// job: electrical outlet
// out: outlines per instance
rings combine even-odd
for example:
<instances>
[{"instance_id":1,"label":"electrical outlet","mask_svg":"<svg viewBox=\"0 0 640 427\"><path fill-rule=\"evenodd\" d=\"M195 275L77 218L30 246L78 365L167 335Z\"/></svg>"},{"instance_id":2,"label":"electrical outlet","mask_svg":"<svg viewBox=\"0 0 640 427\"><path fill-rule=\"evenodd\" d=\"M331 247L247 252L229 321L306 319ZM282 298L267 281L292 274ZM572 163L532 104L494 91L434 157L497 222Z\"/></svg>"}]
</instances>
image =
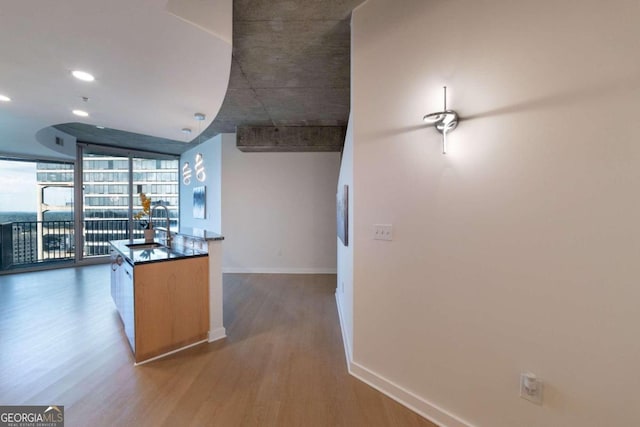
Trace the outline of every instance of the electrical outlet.
<instances>
[{"instance_id":1,"label":"electrical outlet","mask_svg":"<svg viewBox=\"0 0 640 427\"><path fill-rule=\"evenodd\" d=\"M382 240L389 241L393 240L393 232L391 224L374 224L374 233L373 238L376 240Z\"/></svg>"},{"instance_id":2,"label":"electrical outlet","mask_svg":"<svg viewBox=\"0 0 640 427\"><path fill-rule=\"evenodd\" d=\"M543 382L532 373L521 373L520 380L520 397L527 400L539 405L542 405Z\"/></svg>"}]
</instances>

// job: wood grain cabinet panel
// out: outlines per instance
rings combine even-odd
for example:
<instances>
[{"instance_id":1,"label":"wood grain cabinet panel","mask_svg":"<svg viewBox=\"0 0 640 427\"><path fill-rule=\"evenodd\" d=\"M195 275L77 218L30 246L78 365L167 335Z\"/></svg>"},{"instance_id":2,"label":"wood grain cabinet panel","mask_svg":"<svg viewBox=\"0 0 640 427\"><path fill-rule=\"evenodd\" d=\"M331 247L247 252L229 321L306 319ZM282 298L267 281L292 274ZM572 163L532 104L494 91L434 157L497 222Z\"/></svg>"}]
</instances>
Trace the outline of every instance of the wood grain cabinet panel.
<instances>
[{"instance_id":1,"label":"wood grain cabinet panel","mask_svg":"<svg viewBox=\"0 0 640 427\"><path fill-rule=\"evenodd\" d=\"M178 260L137 265L134 272L135 282L135 361L140 362L206 339L209 327L209 313L208 256Z\"/></svg>"}]
</instances>

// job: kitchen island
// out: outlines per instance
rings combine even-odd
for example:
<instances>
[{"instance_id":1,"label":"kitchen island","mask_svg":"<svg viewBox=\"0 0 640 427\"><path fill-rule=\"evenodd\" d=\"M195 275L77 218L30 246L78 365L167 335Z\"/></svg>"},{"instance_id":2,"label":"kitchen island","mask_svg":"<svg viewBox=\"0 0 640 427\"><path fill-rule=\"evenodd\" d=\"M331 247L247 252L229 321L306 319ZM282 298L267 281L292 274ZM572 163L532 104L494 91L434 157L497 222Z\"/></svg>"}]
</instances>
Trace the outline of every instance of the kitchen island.
<instances>
[{"instance_id":1,"label":"kitchen island","mask_svg":"<svg viewBox=\"0 0 640 427\"><path fill-rule=\"evenodd\" d=\"M194 243L187 245L175 245L169 248L157 242L148 245L142 240L120 240L110 242L112 249L111 280L111 293L123 323L126 336L133 351L136 364L147 362L207 341L209 336L209 254Z\"/></svg>"}]
</instances>

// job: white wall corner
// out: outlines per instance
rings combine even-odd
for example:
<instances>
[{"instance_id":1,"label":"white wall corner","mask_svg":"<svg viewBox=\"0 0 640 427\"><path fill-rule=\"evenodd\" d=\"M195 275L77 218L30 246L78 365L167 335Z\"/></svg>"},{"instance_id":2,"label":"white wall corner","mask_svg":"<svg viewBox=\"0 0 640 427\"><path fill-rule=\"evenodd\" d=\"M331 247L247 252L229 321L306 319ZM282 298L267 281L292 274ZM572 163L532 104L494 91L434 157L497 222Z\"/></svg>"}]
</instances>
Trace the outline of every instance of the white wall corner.
<instances>
[{"instance_id":1,"label":"white wall corner","mask_svg":"<svg viewBox=\"0 0 640 427\"><path fill-rule=\"evenodd\" d=\"M345 326L345 315L343 310L342 293L337 291L335 294L338 314L344 346L347 367L350 374L351 372L351 368L350 366L352 358L352 354L348 339L347 330Z\"/></svg>"},{"instance_id":2,"label":"white wall corner","mask_svg":"<svg viewBox=\"0 0 640 427\"><path fill-rule=\"evenodd\" d=\"M210 330L208 333L208 341L209 343L226 338L226 330L223 326L214 330Z\"/></svg>"},{"instance_id":3,"label":"white wall corner","mask_svg":"<svg viewBox=\"0 0 640 427\"><path fill-rule=\"evenodd\" d=\"M347 337L347 332L344 321L344 314L342 298L340 292L335 292L337 308L343 340L347 367L349 374L372 387L426 419L442 427L474 427L472 424L430 402L382 376L353 361L352 352Z\"/></svg>"},{"instance_id":4,"label":"white wall corner","mask_svg":"<svg viewBox=\"0 0 640 427\"><path fill-rule=\"evenodd\" d=\"M474 427L474 425L443 409L425 399L398 385L384 377L360 365L352 360L349 364L349 373L353 376L357 378L428 420L442 427Z\"/></svg>"}]
</instances>

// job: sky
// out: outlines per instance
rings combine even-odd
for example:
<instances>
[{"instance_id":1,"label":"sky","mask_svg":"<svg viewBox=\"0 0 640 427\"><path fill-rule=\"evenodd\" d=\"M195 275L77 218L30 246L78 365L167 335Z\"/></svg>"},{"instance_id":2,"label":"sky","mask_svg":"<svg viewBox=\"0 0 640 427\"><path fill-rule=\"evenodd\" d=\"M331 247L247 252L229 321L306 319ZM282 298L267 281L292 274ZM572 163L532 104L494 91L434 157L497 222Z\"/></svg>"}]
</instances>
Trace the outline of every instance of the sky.
<instances>
[{"instance_id":1,"label":"sky","mask_svg":"<svg viewBox=\"0 0 640 427\"><path fill-rule=\"evenodd\" d=\"M36 162L29 162L0 160L0 212L20 211L21 212L36 212L37 203L36 182ZM67 201L71 201L71 190L65 189L52 189L45 193L46 202L53 204L63 204Z\"/></svg>"}]
</instances>

